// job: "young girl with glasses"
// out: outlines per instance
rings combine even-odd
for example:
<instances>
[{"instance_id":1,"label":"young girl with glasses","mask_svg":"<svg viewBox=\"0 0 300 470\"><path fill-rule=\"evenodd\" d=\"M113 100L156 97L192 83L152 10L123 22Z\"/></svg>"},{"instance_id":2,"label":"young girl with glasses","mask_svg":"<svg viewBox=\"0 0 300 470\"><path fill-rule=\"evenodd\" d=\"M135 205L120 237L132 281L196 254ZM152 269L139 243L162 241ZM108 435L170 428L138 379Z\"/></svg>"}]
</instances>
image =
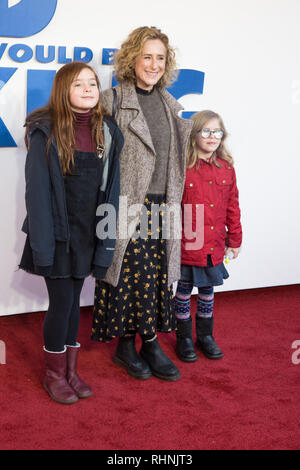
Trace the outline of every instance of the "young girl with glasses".
<instances>
[{"instance_id":1,"label":"young girl with glasses","mask_svg":"<svg viewBox=\"0 0 300 470\"><path fill-rule=\"evenodd\" d=\"M208 359L219 359L223 357L223 353L214 340L213 333L213 324L214 286L223 285L223 279L230 277L223 263L224 256L234 258L238 256L242 240L242 233L238 193L235 171L233 167L233 160L225 146L227 133L221 117L213 111L205 110L192 116L193 125L188 148L186 178L182 202L183 218L183 224L181 254L181 277L178 283L175 299L175 313L177 321L177 336L176 353L181 360L187 362L195 362L198 358L192 342L192 319L190 309L190 300L193 287L198 287L196 322L197 346Z\"/></svg>"}]
</instances>

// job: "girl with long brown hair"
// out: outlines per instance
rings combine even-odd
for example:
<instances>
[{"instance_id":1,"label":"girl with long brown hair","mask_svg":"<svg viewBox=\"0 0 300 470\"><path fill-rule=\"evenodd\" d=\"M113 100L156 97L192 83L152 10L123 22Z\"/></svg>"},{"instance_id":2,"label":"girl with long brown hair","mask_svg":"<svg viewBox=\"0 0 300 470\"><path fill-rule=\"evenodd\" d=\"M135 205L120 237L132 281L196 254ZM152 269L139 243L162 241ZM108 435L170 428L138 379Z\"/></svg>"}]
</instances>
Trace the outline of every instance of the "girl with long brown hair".
<instances>
[{"instance_id":1,"label":"girl with long brown hair","mask_svg":"<svg viewBox=\"0 0 300 470\"><path fill-rule=\"evenodd\" d=\"M25 140L28 150L25 167L27 215L22 228L27 235L20 266L24 271L44 277L49 295L49 307L45 317L43 332L46 370L43 386L54 401L69 404L90 396L93 391L77 376L77 358L80 345L77 341L80 315L80 295L85 278L95 269L104 275L112 260L115 240L96 238L96 211L99 203L112 204L117 211L119 192L119 153L123 144L123 137L113 118L105 116L101 105L99 80L93 68L82 62L72 62L63 66L56 74L48 104L27 116Z\"/></svg>"},{"instance_id":2,"label":"girl with long brown hair","mask_svg":"<svg viewBox=\"0 0 300 470\"><path fill-rule=\"evenodd\" d=\"M219 359L223 357L223 353L214 340L213 333L213 324L214 286L221 285L229 275L223 263L224 257L231 255L234 259L238 256L242 240L242 230L240 220L240 211L235 171L233 167L233 159L226 147L225 142L227 134L223 121L217 113L209 110L205 110L192 115L193 127L190 137L187 155L187 166L184 192L182 201L183 219L183 225L181 251L181 276L177 286L177 290L175 298L175 311L177 322L177 336L176 353L181 360L187 362L197 361L197 355L193 347L192 334L192 318L190 310L190 300L193 287L198 287L196 320L197 346L208 359ZM191 224L191 230L186 226Z\"/></svg>"}]
</instances>

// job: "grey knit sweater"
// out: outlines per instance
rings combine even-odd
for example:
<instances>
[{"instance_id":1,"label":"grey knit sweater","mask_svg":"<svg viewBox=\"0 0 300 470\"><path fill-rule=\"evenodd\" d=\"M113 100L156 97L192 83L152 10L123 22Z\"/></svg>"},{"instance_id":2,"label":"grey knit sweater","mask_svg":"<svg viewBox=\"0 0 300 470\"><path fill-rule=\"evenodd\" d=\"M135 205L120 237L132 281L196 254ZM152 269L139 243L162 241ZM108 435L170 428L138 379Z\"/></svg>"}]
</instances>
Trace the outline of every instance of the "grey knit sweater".
<instances>
[{"instance_id":1,"label":"grey knit sweater","mask_svg":"<svg viewBox=\"0 0 300 470\"><path fill-rule=\"evenodd\" d=\"M170 128L163 102L156 88L149 92L136 88L138 100L148 125L153 144L156 152L155 168L152 177L148 191L149 194L165 194L167 181L167 169L170 145Z\"/></svg>"}]
</instances>

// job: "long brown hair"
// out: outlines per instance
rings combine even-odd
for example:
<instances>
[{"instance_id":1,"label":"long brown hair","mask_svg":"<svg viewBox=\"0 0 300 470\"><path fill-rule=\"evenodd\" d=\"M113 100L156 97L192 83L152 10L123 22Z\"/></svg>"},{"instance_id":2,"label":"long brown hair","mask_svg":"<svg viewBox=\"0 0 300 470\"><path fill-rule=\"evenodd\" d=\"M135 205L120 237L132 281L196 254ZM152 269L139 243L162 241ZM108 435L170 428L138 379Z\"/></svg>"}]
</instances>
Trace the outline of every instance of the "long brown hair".
<instances>
[{"instance_id":1,"label":"long brown hair","mask_svg":"<svg viewBox=\"0 0 300 470\"><path fill-rule=\"evenodd\" d=\"M48 104L45 106L34 111L27 116L26 122L25 143L28 150L30 143L29 135L30 128L40 120L45 119L50 119L51 132L47 144L47 156L54 136L57 146L63 174L71 173L71 169L74 164L75 134L74 132L75 126L75 116L72 110L70 100L70 88L72 83L83 69L87 68L94 73L98 88L100 91L100 82L93 68L85 63L74 61L66 64L58 70L54 79L53 85ZM102 119L104 112L99 98L98 104L92 109L91 126L91 133L96 146L100 145L104 148L104 139L102 127Z\"/></svg>"},{"instance_id":2,"label":"long brown hair","mask_svg":"<svg viewBox=\"0 0 300 470\"><path fill-rule=\"evenodd\" d=\"M168 36L160 31L161 30L153 26L150 27L144 26L134 29L129 35L127 39L122 44L119 51L115 55L114 59L115 59L114 65L116 77L118 81L129 81L132 83L136 83L135 67L136 59L140 55L147 40L159 39L164 45L166 49L166 65L164 74L160 79L157 86L162 87L169 86L177 77L176 68L175 53L174 49L170 46Z\"/></svg>"},{"instance_id":3,"label":"long brown hair","mask_svg":"<svg viewBox=\"0 0 300 470\"><path fill-rule=\"evenodd\" d=\"M212 119L217 118L219 122L220 126L224 133L219 146L217 150L213 153L210 159L216 166L220 167L220 165L217 161L217 156L222 159L228 162L233 167L233 159L225 145L225 141L228 135L222 119L220 115L210 110L204 110L195 114L190 118L193 122L193 126L190 137L189 142L187 154L187 168L191 168L199 164L199 156L200 152L196 142L196 136L199 131L204 128L207 122Z\"/></svg>"}]
</instances>

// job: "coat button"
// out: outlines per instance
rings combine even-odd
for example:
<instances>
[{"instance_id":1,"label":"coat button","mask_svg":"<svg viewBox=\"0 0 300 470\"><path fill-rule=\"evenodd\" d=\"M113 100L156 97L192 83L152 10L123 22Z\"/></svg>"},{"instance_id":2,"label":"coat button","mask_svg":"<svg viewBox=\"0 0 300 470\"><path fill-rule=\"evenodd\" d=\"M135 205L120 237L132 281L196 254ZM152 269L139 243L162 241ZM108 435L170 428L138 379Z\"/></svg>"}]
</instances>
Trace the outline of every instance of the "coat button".
<instances>
[{"instance_id":1,"label":"coat button","mask_svg":"<svg viewBox=\"0 0 300 470\"><path fill-rule=\"evenodd\" d=\"M221 181L223 182L224 185L226 182L226 180Z\"/></svg>"},{"instance_id":2,"label":"coat button","mask_svg":"<svg viewBox=\"0 0 300 470\"><path fill-rule=\"evenodd\" d=\"M210 248L210 251L214 251L214 248Z\"/></svg>"},{"instance_id":3,"label":"coat button","mask_svg":"<svg viewBox=\"0 0 300 470\"><path fill-rule=\"evenodd\" d=\"M214 226L211 226L210 229L213 230L214 230Z\"/></svg>"},{"instance_id":4,"label":"coat button","mask_svg":"<svg viewBox=\"0 0 300 470\"><path fill-rule=\"evenodd\" d=\"M210 186L212 183L213 185L213 181L209 181Z\"/></svg>"},{"instance_id":5,"label":"coat button","mask_svg":"<svg viewBox=\"0 0 300 470\"><path fill-rule=\"evenodd\" d=\"M188 186L193 187L193 183L189 183L191 184Z\"/></svg>"},{"instance_id":6,"label":"coat button","mask_svg":"<svg viewBox=\"0 0 300 470\"><path fill-rule=\"evenodd\" d=\"M214 204L210 204L211 209L213 206L214 208Z\"/></svg>"}]
</instances>

